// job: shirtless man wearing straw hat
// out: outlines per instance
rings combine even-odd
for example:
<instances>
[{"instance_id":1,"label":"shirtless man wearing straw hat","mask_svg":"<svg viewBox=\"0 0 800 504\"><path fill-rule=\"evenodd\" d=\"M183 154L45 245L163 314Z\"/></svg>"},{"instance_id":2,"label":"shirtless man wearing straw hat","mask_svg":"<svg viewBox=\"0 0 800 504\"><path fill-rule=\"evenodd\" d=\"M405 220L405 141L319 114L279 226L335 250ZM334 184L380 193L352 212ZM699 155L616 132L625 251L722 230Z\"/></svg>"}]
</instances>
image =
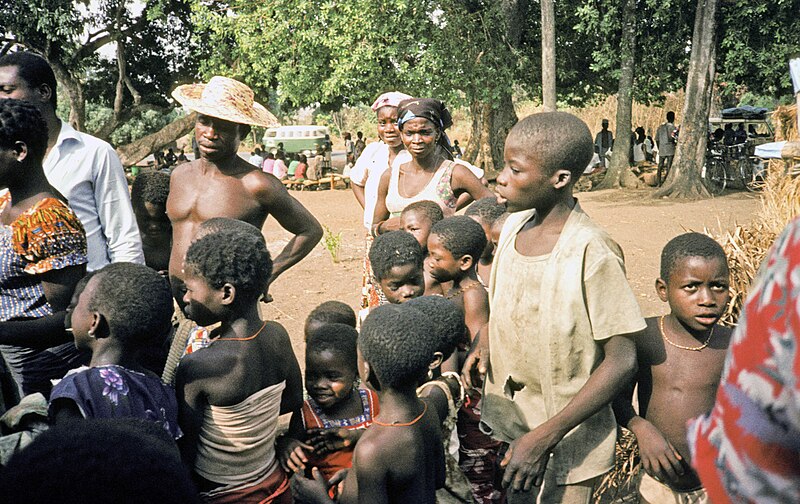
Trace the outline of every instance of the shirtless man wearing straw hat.
<instances>
[{"instance_id":1,"label":"shirtless man wearing straw hat","mask_svg":"<svg viewBox=\"0 0 800 504\"><path fill-rule=\"evenodd\" d=\"M268 216L273 215L282 227L294 235L274 261L269 285L282 273L305 257L321 239L323 232L316 218L300 203L290 195L278 179L262 171L237 155L240 142L250 131L251 125L267 127L278 124L277 120L265 107L254 101L253 91L246 85L233 79L215 76L206 84L181 85L171 95L183 106L198 113L195 128L195 135L200 154L199 159L177 167L171 175L171 188L167 204L167 213L172 223L173 233L169 270L173 293L177 302L183 307L182 262L198 226L212 217L225 217L245 221L261 229ZM264 298L269 299L266 289Z\"/></svg>"}]
</instances>

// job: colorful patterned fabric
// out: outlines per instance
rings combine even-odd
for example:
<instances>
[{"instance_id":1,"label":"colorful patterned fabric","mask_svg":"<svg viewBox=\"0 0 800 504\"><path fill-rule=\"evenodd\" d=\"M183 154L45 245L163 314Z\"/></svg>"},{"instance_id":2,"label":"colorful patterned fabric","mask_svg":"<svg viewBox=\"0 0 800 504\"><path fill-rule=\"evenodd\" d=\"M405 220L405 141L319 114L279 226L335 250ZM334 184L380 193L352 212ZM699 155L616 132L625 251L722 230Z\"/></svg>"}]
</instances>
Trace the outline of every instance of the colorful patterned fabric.
<instances>
[{"instance_id":1,"label":"colorful patterned fabric","mask_svg":"<svg viewBox=\"0 0 800 504\"><path fill-rule=\"evenodd\" d=\"M53 310L46 298L39 274L88 263L86 239L82 225L72 210L59 200L46 197L24 212L10 225L0 226L0 321L35 319L53 314ZM61 378L70 369L87 361L72 342L45 350L7 345L0 346L0 350L23 394L40 392L47 396L50 389L50 380ZM9 192L0 196L0 212L12 202Z\"/></svg>"},{"instance_id":2,"label":"colorful patterned fabric","mask_svg":"<svg viewBox=\"0 0 800 504\"><path fill-rule=\"evenodd\" d=\"M379 411L378 397L373 391L364 389L357 389L362 403L362 413L354 418L340 419L332 419L327 417L311 397L304 402L301 410L304 427L306 429L325 428L323 429L344 428L349 430L364 429L371 425L374 417L378 415ZM352 467L353 445L318 458L313 454L309 454L309 467L318 467L326 479L330 479L335 473L342 469Z\"/></svg>"},{"instance_id":3,"label":"colorful patterned fabric","mask_svg":"<svg viewBox=\"0 0 800 504\"><path fill-rule=\"evenodd\" d=\"M762 266L732 337L714 407L710 414L691 421L687 433L692 453L692 460L711 501L715 503L779 503L800 502L800 372L800 310L800 219L794 219L776 241Z\"/></svg>"},{"instance_id":4,"label":"colorful patterned fabric","mask_svg":"<svg viewBox=\"0 0 800 504\"><path fill-rule=\"evenodd\" d=\"M505 453L508 445L481 432L479 427L481 415L480 406L481 394L477 391L472 391L471 395L467 395L464 403L458 412L458 417L456 426L459 440L459 466L469 482L475 501L480 504L497 504L505 502L505 490L502 486L503 470L498 466L502 459L501 453Z\"/></svg>"},{"instance_id":5,"label":"colorful patterned fabric","mask_svg":"<svg viewBox=\"0 0 800 504\"><path fill-rule=\"evenodd\" d=\"M88 368L84 367L70 371L67 375L54 386L50 399L51 411L53 402L57 400L69 400L75 403L85 418L139 418L159 424L172 435L174 439L179 439L182 435L177 419L178 409L175 393L172 388L163 384L158 377L137 372L115 365Z\"/></svg>"}]
</instances>

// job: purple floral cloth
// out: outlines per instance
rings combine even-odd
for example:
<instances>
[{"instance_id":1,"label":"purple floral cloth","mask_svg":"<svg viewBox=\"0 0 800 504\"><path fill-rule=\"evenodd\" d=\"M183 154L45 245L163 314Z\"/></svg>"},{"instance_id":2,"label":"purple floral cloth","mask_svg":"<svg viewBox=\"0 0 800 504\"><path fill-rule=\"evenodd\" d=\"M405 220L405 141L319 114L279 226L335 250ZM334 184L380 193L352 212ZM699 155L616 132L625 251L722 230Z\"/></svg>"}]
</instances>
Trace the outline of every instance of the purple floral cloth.
<instances>
[{"instance_id":1,"label":"purple floral cloth","mask_svg":"<svg viewBox=\"0 0 800 504\"><path fill-rule=\"evenodd\" d=\"M88 368L84 367L71 371L53 388L50 399L51 415L53 411L52 404L57 400L71 400L76 404L85 418L139 418L151 421L163 426L176 440L182 436L177 420L178 408L174 390L161 382L159 378L154 375L145 374L114 365Z\"/></svg>"}]
</instances>

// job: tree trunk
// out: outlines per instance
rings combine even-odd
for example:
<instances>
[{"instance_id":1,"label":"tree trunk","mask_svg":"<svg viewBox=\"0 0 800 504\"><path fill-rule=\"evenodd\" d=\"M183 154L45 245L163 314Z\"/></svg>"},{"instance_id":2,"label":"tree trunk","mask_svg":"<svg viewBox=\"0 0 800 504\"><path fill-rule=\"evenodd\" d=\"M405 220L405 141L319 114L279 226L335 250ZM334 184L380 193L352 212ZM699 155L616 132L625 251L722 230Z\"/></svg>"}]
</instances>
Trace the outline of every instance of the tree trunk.
<instances>
[{"instance_id":1,"label":"tree trunk","mask_svg":"<svg viewBox=\"0 0 800 504\"><path fill-rule=\"evenodd\" d=\"M63 86L67 93L70 105L70 113L68 121L72 127L79 131L85 131L85 119L86 115L85 106L85 100L83 92L83 85L79 80L75 78L59 64L50 59L48 59L59 83Z\"/></svg>"},{"instance_id":2,"label":"tree trunk","mask_svg":"<svg viewBox=\"0 0 800 504\"><path fill-rule=\"evenodd\" d=\"M127 145L121 146L116 149L123 166L131 166L140 161L156 150L162 149L177 139L190 132L194 126L196 119L196 113L191 114L177 119L157 132L142 138Z\"/></svg>"},{"instance_id":3,"label":"tree trunk","mask_svg":"<svg viewBox=\"0 0 800 504\"><path fill-rule=\"evenodd\" d=\"M547 112L556 110L556 75L555 52L555 29L554 0L541 0L541 19L542 41L542 89L543 109Z\"/></svg>"},{"instance_id":4,"label":"tree trunk","mask_svg":"<svg viewBox=\"0 0 800 504\"><path fill-rule=\"evenodd\" d=\"M715 70L716 40L716 22L717 0L698 0L683 111L683 120L671 170L663 187L655 193L656 198L664 196L694 199L711 196L702 181L701 173L705 161L708 132L708 121Z\"/></svg>"},{"instance_id":5,"label":"tree trunk","mask_svg":"<svg viewBox=\"0 0 800 504\"><path fill-rule=\"evenodd\" d=\"M473 100L470 104L471 128L469 140L464 150L463 159L473 164L477 164L477 160L480 150L481 134L483 122L482 103L477 100Z\"/></svg>"},{"instance_id":6,"label":"tree trunk","mask_svg":"<svg viewBox=\"0 0 800 504\"><path fill-rule=\"evenodd\" d=\"M502 168L505 140L510 130L518 120L514 109L510 91L505 91L497 100L492 103L477 100L473 101L470 107L472 118L471 136L464 153L464 159L484 169L488 178L496 176L497 171Z\"/></svg>"},{"instance_id":7,"label":"tree trunk","mask_svg":"<svg viewBox=\"0 0 800 504\"><path fill-rule=\"evenodd\" d=\"M625 0L623 15L623 29L620 50L621 67L618 86L615 140L612 152L612 156L604 178L594 189L604 189L624 187L630 187L634 188L640 186L638 179L631 170L629 155L631 147L633 86L635 70L636 36L637 29L636 22L636 0Z\"/></svg>"}]
</instances>

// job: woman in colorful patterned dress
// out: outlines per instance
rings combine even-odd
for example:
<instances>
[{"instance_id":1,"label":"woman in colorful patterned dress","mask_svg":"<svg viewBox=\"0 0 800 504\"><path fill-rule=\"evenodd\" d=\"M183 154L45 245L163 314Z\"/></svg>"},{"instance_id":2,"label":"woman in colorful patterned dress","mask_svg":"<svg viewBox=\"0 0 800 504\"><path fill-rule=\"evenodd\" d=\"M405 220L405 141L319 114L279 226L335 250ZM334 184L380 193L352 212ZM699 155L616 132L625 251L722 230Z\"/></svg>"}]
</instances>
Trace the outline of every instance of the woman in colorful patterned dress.
<instances>
[{"instance_id":1,"label":"woman in colorful patterned dress","mask_svg":"<svg viewBox=\"0 0 800 504\"><path fill-rule=\"evenodd\" d=\"M461 194L467 194L474 200L493 196L492 192L481 183L482 170L460 160L454 160L445 130L452 125L452 117L442 102L428 98L405 99L399 106L397 123L403 143L411 159L396 158L390 170L383 174L380 183L373 221L373 229L377 234L400 229L400 214L405 207L417 201L430 200L440 205L446 217L454 214L460 203L463 207L467 201L458 201Z\"/></svg>"},{"instance_id":2,"label":"woman in colorful patterned dress","mask_svg":"<svg viewBox=\"0 0 800 504\"><path fill-rule=\"evenodd\" d=\"M0 336L0 350L22 395L39 392L48 397L51 387L50 380L63 377L68 370L88 362L88 355L78 351L64 328L66 310L76 284L84 274L87 261L86 236L81 223L59 193L48 183L43 171L42 162L47 146L47 127L38 110L26 102L9 99L0 101L0 186L9 190L0 197Z\"/></svg>"}]
</instances>

